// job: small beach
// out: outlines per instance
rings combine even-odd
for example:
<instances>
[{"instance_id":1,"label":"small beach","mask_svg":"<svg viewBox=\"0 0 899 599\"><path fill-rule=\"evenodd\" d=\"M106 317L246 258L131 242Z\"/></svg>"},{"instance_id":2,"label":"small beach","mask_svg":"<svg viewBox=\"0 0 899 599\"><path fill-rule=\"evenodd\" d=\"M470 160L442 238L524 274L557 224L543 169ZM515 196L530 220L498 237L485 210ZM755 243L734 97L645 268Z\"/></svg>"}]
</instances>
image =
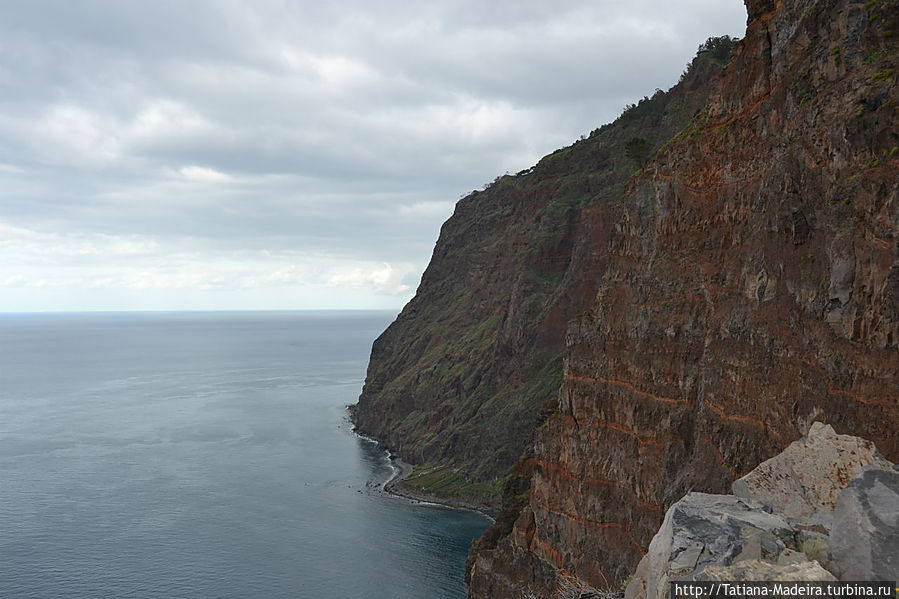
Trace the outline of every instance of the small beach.
<instances>
[{"instance_id":1,"label":"small beach","mask_svg":"<svg viewBox=\"0 0 899 599\"><path fill-rule=\"evenodd\" d=\"M406 500L417 505L432 506L475 512L491 522L495 521L498 510L492 506L448 498L417 492L401 485L402 481L408 478L414 471L414 467L389 450L380 445L377 441L357 432L357 436L366 441L374 444L384 452L392 471L391 475L383 482L371 481L368 486L370 492L389 495Z\"/></svg>"}]
</instances>

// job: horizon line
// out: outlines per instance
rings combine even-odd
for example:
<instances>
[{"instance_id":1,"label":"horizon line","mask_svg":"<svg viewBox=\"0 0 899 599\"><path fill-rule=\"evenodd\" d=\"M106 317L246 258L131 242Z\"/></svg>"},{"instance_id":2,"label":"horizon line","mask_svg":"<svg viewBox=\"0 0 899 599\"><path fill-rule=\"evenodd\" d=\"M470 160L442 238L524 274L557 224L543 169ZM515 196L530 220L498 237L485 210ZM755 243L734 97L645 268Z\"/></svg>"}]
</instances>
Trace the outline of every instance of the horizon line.
<instances>
[{"instance_id":1,"label":"horizon line","mask_svg":"<svg viewBox=\"0 0 899 599\"><path fill-rule=\"evenodd\" d=\"M25 315L101 314L176 314L195 313L199 314L222 313L307 313L336 312L392 312L396 309L382 308L298 308L296 309L157 309L132 309L110 310L103 309L69 310L42 310L20 311L0 311L0 316ZM399 313L401 308L395 311Z\"/></svg>"}]
</instances>

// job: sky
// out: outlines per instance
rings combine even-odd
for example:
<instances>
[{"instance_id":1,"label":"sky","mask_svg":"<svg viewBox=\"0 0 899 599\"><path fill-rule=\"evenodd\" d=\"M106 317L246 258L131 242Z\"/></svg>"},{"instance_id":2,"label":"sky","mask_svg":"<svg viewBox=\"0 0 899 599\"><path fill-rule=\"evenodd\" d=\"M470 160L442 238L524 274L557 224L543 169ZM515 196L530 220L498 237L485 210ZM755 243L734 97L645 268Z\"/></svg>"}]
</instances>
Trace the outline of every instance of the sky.
<instances>
[{"instance_id":1,"label":"sky","mask_svg":"<svg viewBox=\"0 0 899 599\"><path fill-rule=\"evenodd\" d=\"M618 116L626 105L674 84L701 42L712 35L744 35L746 14L741 0L480 0L360 1L252 0L33 0L0 3L0 311L380 309L399 310L413 295L443 224L459 198L506 172L517 172Z\"/></svg>"}]
</instances>

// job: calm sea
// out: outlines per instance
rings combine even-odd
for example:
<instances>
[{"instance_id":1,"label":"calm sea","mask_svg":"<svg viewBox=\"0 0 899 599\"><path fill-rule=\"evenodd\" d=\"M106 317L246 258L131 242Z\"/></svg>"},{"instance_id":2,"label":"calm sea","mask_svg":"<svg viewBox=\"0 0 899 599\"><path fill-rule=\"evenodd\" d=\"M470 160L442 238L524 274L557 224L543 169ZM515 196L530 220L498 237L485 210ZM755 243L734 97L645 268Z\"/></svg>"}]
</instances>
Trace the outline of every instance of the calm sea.
<instances>
[{"instance_id":1,"label":"calm sea","mask_svg":"<svg viewBox=\"0 0 899 599\"><path fill-rule=\"evenodd\" d=\"M427 599L464 597L463 565L470 542L489 524L478 514L417 505L367 491L369 483L380 483L392 474L388 459L376 446L351 434L344 407L357 401L372 341L392 319L392 313L363 313L208 313L0 315L0 597L273 598Z\"/></svg>"}]
</instances>

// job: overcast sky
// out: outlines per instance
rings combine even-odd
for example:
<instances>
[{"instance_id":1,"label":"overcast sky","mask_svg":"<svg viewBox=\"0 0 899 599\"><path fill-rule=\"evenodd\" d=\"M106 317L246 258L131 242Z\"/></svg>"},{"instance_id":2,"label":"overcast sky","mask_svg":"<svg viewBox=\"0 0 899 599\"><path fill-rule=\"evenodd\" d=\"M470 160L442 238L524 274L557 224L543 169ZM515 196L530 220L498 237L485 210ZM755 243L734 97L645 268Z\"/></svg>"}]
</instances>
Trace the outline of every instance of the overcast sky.
<instances>
[{"instance_id":1,"label":"overcast sky","mask_svg":"<svg viewBox=\"0 0 899 599\"><path fill-rule=\"evenodd\" d=\"M458 198L503 173L529 168L542 156L615 118L626 104L674 83L700 43L711 35L744 35L746 14L741 0L555 0L443 0L399 1L176 0L33 0L0 3L0 312L86 310L400 308L413 294L440 230Z\"/></svg>"}]
</instances>

